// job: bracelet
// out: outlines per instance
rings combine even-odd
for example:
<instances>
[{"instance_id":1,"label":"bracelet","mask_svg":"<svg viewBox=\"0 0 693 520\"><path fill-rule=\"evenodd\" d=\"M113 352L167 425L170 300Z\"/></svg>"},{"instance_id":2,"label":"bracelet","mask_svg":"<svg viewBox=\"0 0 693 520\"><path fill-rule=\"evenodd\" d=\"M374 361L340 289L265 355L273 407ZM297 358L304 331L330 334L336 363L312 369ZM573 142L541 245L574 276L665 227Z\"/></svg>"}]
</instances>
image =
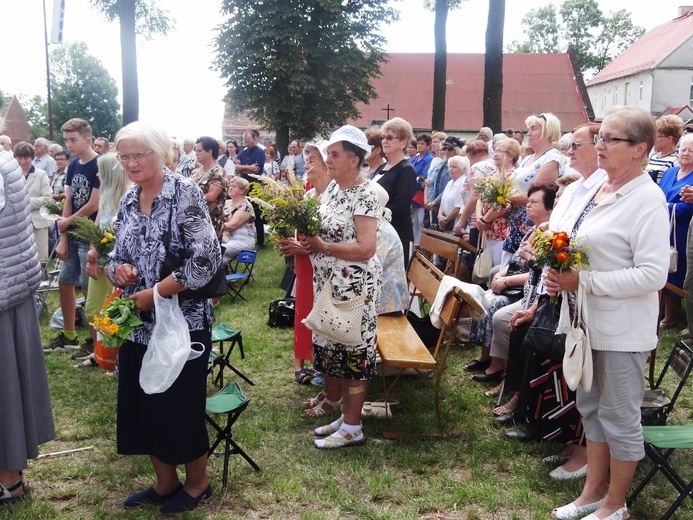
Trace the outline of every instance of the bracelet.
<instances>
[{"instance_id":1,"label":"bracelet","mask_svg":"<svg viewBox=\"0 0 693 520\"><path fill-rule=\"evenodd\" d=\"M510 287L509 286L507 282L507 277L504 277L502 280L502 281L506 287Z\"/></svg>"},{"instance_id":2,"label":"bracelet","mask_svg":"<svg viewBox=\"0 0 693 520\"><path fill-rule=\"evenodd\" d=\"M483 223L488 225L490 223L488 222L482 217L480 217L479 220Z\"/></svg>"},{"instance_id":3,"label":"bracelet","mask_svg":"<svg viewBox=\"0 0 693 520\"><path fill-rule=\"evenodd\" d=\"M326 250L325 254L326 256L330 256L330 248L331 244L329 243L328 242L326 246Z\"/></svg>"}]
</instances>

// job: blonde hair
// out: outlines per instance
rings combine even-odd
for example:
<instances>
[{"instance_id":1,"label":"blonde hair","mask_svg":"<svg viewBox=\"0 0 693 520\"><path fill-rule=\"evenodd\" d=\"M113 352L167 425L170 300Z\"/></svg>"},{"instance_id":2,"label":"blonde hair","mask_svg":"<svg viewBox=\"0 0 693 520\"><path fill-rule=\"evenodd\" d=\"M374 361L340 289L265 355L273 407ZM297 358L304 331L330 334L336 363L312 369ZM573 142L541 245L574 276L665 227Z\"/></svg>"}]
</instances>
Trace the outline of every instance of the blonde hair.
<instances>
[{"instance_id":1,"label":"blonde hair","mask_svg":"<svg viewBox=\"0 0 693 520\"><path fill-rule=\"evenodd\" d=\"M251 183L245 179L241 177L234 177L229 180L229 184L235 184L238 188L242 190L244 194L247 194L249 185Z\"/></svg>"},{"instance_id":2,"label":"blonde hair","mask_svg":"<svg viewBox=\"0 0 693 520\"><path fill-rule=\"evenodd\" d=\"M520 156L521 152L521 148L519 143L514 139L507 139L502 141L502 145L506 147L506 154L510 155L513 159L513 163L517 162ZM497 144L501 144L500 142Z\"/></svg>"},{"instance_id":3,"label":"blonde hair","mask_svg":"<svg viewBox=\"0 0 693 520\"><path fill-rule=\"evenodd\" d=\"M119 203L122 197L132 184L125 170L118 159L116 153L108 153L98 158L97 162L98 168L98 175L101 183L99 201L99 209L107 208L111 213L116 214Z\"/></svg>"},{"instance_id":4,"label":"blonde hair","mask_svg":"<svg viewBox=\"0 0 693 520\"><path fill-rule=\"evenodd\" d=\"M385 122L382 127L382 133L389 131L396 135L405 146L401 150L405 150L407 145L414 139L413 130L409 122L399 117L395 117Z\"/></svg>"},{"instance_id":5,"label":"blonde hair","mask_svg":"<svg viewBox=\"0 0 693 520\"><path fill-rule=\"evenodd\" d=\"M527 127L534 123L538 124L542 130L541 137L549 140L552 144L556 145L561 137L560 120L554 115L550 113L543 113L538 116L532 115L526 118L525 123Z\"/></svg>"},{"instance_id":6,"label":"blonde hair","mask_svg":"<svg viewBox=\"0 0 693 520\"><path fill-rule=\"evenodd\" d=\"M673 115L663 115L656 120L656 127L657 133L660 133L668 137L673 137L674 141L678 141L683 133L683 121L679 116Z\"/></svg>"}]
</instances>

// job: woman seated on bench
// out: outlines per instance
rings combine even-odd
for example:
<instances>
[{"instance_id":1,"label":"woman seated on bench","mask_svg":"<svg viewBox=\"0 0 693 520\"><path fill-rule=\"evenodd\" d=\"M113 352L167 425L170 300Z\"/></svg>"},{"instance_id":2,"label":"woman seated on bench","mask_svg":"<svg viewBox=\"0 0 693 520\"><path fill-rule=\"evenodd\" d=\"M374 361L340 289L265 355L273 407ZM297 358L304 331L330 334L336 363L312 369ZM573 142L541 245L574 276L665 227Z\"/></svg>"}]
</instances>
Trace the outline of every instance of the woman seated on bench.
<instances>
[{"instance_id":1,"label":"woman seated on bench","mask_svg":"<svg viewBox=\"0 0 693 520\"><path fill-rule=\"evenodd\" d=\"M240 251L254 249L256 236L254 210L246 196L250 182L240 177L235 177L229 180L228 190L229 200L226 201L224 209L225 221L222 228L222 245L224 249L224 261L228 262L237 256Z\"/></svg>"},{"instance_id":2,"label":"woman seated on bench","mask_svg":"<svg viewBox=\"0 0 693 520\"><path fill-rule=\"evenodd\" d=\"M493 302L487 316L472 329L470 340L476 339L483 344L480 356L468 363L465 368L470 371L486 370L482 373L471 375L472 379L483 383L501 380L506 367L510 331L508 327L509 320L515 311L526 307L534 301L530 289L528 270L526 263L530 258L527 245L515 252L510 264L502 269L495 277L487 294ZM557 189L555 185L540 185L532 185L528 192L527 215L535 223L539 224L548 221L552 211ZM500 293L505 289L518 285L518 281L523 281L523 297L514 303L510 303L510 299ZM517 400L514 396L507 405L495 409L493 414L500 415L508 413L514 409ZM518 266L526 271L523 273L507 276L510 266ZM498 395L500 386L486 393L490 396ZM533 227L524 237L523 244L528 240L534 229Z\"/></svg>"}]
</instances>

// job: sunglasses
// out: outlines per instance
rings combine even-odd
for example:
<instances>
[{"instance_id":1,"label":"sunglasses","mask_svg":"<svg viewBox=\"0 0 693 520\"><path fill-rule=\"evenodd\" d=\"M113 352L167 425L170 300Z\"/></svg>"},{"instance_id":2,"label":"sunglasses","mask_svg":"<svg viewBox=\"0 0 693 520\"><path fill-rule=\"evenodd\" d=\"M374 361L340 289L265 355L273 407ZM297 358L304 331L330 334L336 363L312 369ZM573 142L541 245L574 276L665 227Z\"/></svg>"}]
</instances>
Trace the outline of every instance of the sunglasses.
<instances>
[{"instance_id":1,"label":"sunglasses","mask_svg":"<svg viewBox=\"0 0 693 520\"><path fill-rule=\"evenodd\" d=\"M455 149L449 146L443 146L442 145L441 150L446 151L452 151Z\"/></svg>"}]
</instances>

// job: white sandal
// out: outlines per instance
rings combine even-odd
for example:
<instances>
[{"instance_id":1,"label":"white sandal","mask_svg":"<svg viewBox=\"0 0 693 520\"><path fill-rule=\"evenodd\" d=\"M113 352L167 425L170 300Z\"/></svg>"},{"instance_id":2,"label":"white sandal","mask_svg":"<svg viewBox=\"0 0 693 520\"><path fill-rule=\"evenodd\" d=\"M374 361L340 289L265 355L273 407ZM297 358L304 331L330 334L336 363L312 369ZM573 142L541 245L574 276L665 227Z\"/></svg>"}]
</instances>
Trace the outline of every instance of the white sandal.
<instances>
[{"instance_id":1,"label":"white sandal","mask_svg":"<svg viewBox=\"0 0 693 520\"><path fill-rule=\"evenodd\" d=\"M554 509L551 514L553 518L556 518L560 520L567 520L580 519L584 516L592 513L600 508L603 501L603 499L598 501L580 506L578 506L572 503Z\"/></svg>"},{"instance_id":2,"label":"white sandal","mask_svg":"<svg viewBox=\"0 0 693 520\"><path fill-rule=\"evenodd\" d=\"M0 483L0 504L13 503L18 501L24 498L24 491L25 493L23 482L22 480L18 480L18 481L8 487L6 487ZM22 488L22 493L18 495L14 495L11 493L21 488Z\"/></svg>"},{"instance_id":3,"label":"white sandal","mask_svg":"<svg viewBox=\"0 0 693 520\"><path fill-rule=\"evenodd\" d=\"M340 429L343 423L343 419L341 417L336 421L327 425L316 428L314 431L315 436L321 437L325 437L331 435L336 432ZM338 426L336 428L332 426L336 422Z\"/></svg>"},{"instance_id":4,"label":"white sandal","mask_svg":"<svg viewBox=\"0 0 693 520\"><path fill-rule=\"evenodd\" d=\"M627 510L627 505L624 506L607 517L602 520L629 520L630 516ZM594 514L590 514L581 520L600 520L598 516Z\"/></svg>"},{"instance_id":5,"label":"white sandal","mask_svg":"<svg viewBox=\"0 0 693 520\"><path fill-rule=\"evenodd\" d=\"M341 428L336 432L328 437L313 441L317 449L339 449L345 447L365 445L366 440L361 427L354 434L350 434ZM356 438L360 436L360 440Z\"/></svg>"},{"instance_id":6,"label":"white sandal","mask_svg":"<svg viewBox=\"0 0 693 520\"><path fill-rule=\"evenodd\" d=\"M319 401L317 405L311 408L305 410L306 415L310 416L315 418L323 416L336 411L339 411L342 403L341 397L338 401L331 401L326 398L320 401Z\"/></svg>"}]
</instances>

